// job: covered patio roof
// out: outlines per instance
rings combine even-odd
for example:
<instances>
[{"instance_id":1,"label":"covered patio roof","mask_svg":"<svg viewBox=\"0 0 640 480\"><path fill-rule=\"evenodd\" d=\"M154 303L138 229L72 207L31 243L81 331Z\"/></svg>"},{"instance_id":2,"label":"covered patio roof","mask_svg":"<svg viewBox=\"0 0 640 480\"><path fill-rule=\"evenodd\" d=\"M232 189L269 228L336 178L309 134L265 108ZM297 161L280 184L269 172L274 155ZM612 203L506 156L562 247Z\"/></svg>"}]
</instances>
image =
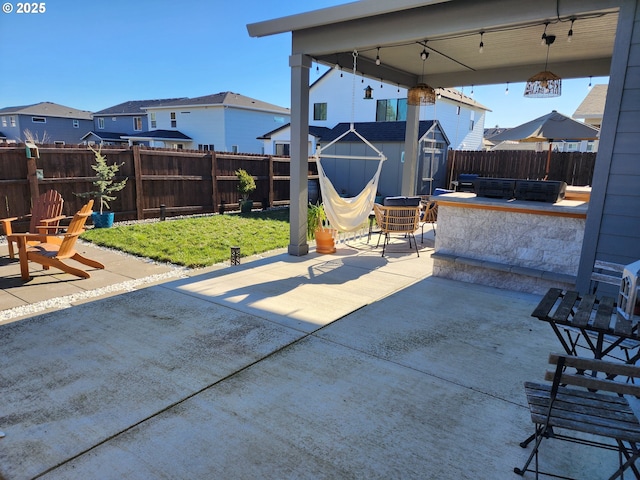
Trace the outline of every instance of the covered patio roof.
<instances>
[{"instance_id":1,"label":"covered patio roof","mask_svg":"<svg viewBox=\"0 0 640 480\"><path fill-rule=\"evenodd\" d=\"M536 2L497 0L479 2L472 0L425 1L401 0L390 3L366 0L248 25L249 35L258 37L292 31L292 54L305 54L321 64L353 68L352 51L358 50L358 73L409 88L422 80L434 87L447 87L524 81L544 68L547 50L541 43L541 34L555 35L557 40L550 47L548 69L563 78L574 78L609 75L619 11L621 0L544 0ZM430 54L425 63L423 79L420 53L425 48ZM482 31L483 53L479 52ZM376 65L378 54L382 63ZM568 41L570 28L572 41Z\"/></svg>"}]
</instances>

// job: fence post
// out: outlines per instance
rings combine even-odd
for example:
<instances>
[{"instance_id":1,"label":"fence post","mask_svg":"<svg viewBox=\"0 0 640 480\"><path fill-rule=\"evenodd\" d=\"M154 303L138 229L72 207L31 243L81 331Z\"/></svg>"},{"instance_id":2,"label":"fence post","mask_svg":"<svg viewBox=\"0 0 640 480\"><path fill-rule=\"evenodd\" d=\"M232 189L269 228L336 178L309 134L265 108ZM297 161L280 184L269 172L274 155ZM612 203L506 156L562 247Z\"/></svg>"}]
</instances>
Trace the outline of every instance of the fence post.
<instances>
[{"instance_id":1,"label":"fence post","mask_svg":"<svg viewBox=\"0 0 640 480\"><path fill-rule=\"evenodd\" d=\"M141 160L140 147L141 146L137 145L132 146L133 160L136 190L136 203L137 219L141 221L144 217L144 199L143 184L141 176L142 175Z\"/></svg>"},{"instance_id":2,"label":"fence post","mask_svg":"<svg viewBox=\"0 0 640 480\"><path fill-rule=\"evenodd\" d=\"M32 202L34 204L39 195L39 185L36 172L37 168L36 163L36 159L32 157L29 157L26 159L27 163L27 178L29 185Z\"/></svg>"},{"instance_id":3,"label":"fence post","mask_svg":"<svg viewBox=\"0 0 640 480\"><path fill-rule=\"evenodd\" d=\"M269 188L268 197L269 207L272 207L274 204L274 163L273 156L269 155Z\"/></svg>"},{"instance_id":4,"label":"fence post","mask_svg":"<svg viewBox=\"0 0 640 480\"><path fill-rule=\"evenodd\" d=\"M217 157L215 151L211 151L211 172L212 192L213 210L215 212L217 208L220 214L224 213L224 203L221 198L217 183Z\"/></svg>"}]
</instances>

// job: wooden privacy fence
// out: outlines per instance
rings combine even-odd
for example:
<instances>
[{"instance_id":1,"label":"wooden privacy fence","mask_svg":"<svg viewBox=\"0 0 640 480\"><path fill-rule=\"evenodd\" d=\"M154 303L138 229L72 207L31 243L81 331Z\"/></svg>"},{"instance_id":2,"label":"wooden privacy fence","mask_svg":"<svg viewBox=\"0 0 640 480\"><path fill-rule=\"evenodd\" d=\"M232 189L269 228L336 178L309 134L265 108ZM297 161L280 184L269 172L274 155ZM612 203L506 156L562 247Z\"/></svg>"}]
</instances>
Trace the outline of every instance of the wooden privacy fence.
<instances>
[{"instance_id":1,"label":"wooden privacy fence","mask_svg":"<svg viewBox=\"0 0 640 480\"><path fill-rule=\"evenodd\" d=\"M162 204L167 216L220 212L239 209L238 181L234 172L239 168L246 169L256 180L257 189L250 197L258 209L289 204L290 157L148 148L139 146L129 147L105 146L102 150L109 163L123 163L117 180L128 177L127 185L110 205L118 221L160 217ZM94 155L86 146L40 146L39 158L27 159L25 145L0 145L0 218L29 214L31 207L31 198L49 189L59 190L65 200L64 213L70 215L79 210L85 200L73 194L92 190ZM540 179L544 177L547 152L517 151L449 151L447 165L447 180L456 180L460 173L474 173L487 177L526 179ZM595 153L564 153L552 152L549 180L564 180L568 185L591 185L595 160ZM317 165L310 157L308 175L309 180L317 179Z\"/></svg>"},{"instance_id":2,"label":"wooden privacy fence","mask_svg":"<svg viewBox=\"0 0 640 480\"><path fill-rule=\"evenodd\" d=\"M219 212L239 209L238 181L234 171L243 168L255 178L257 188L250 197L257 209L289 204L290 159L286 157L148 148L139 146L125 147L106 146L101 149L109 164L122 164L116 181L128 177L127 185L110 205L118 221L160 217L161 204L167 216ZM94 163L94 154L86 146L40 146L39 158L28 160L24 146L0 146L0 218L29 214L32 197L49 189L59 190L64 199L64 214L71 215L87 201L73 194L94 190L92 183L96 175L91 167ZM317 166L310 159L308 175L310 180L317 179Z\"/></svg>"},{"instance_id":3,"label":"wooden privacy fence","mask_svg":"<svg viewBox=\"0 0 640 480\"><path fill-rule=\"evenodd\" d=\"M485 177L540 180L544 178L548 151L539 152L531 151L449 151L447 162L447 181L457 180L459 174L466 173L476 174ZM568 185L581 186L591 185L596 157L596 153L570 152L552 152L548 180L565 181Z\"/></svg>"}]
</instances>

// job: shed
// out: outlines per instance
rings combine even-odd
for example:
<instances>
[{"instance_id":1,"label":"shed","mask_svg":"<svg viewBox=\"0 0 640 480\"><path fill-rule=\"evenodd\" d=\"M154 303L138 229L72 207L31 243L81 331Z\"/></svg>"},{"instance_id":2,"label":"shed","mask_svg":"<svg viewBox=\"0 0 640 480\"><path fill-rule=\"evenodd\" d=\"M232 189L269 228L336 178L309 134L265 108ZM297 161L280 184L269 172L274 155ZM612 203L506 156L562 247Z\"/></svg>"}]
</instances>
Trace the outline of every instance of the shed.
<instances>
[{"instance_id":1,"label":"shed","mask_svg":"<svg viewBox=\"0 0 640 480\"><path fill-rule=\"evenodd\" d=\"M405 143L406 121L395 122L354 122L355 130L362 135L387 157L382 169L378 189L381 196L393 196L401 193ZM433 189L446 186L446 164L448 147L450 143L437 119L419 122L417 178L416 192L430 194ZM378 166L376 161L324 158L322 162L323 168L338 192L347 196L353 196L359 193L372 178ZM354 134L350 133L323 152L327 154L351 156L376 155L373 151ZM327 145L350 128L350 123L342 122L321 137L321 144Z\"/></svg>"}]
</instances>

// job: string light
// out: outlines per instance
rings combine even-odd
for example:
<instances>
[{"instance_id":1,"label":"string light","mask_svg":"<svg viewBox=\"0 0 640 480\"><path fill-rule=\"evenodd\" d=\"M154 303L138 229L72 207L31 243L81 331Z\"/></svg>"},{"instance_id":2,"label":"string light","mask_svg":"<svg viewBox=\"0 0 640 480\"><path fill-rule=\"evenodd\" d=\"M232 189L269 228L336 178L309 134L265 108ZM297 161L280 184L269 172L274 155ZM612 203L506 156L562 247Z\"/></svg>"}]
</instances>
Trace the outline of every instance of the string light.
<instances>
[{"instance_id":1,"label":"string light","mask_svg":"<svg viewBox=\"0 0 640 480\"><path fill-rule=\"evenodd\" d=\"M420 55L422 60L425 61L429 56L429 52L425 51L427 50L425 49L424 48Z\"/></svg>"},{"instance_id":2,"label":"string light","mask_svg":"<svg viewBox=\"0 0 640 480\"><path fill-rule=\"evenodd\" d=\"M587 88L589 92L592 88L592 76L589 76L589 78L590 80Z\"/></svg>"},{"instance_id":3,"label":"string light","mask_svg":"<svg viewBox=\"0 0 640 480\"><path fill-rule=\"evenodd\" d=\"M545 22L545 26L544 31L541 37L541 45L547 45L546 38L547 40L547 35L546 33L549 22Z\"/></svg>"},{"instance_id":4,"label":"string light","mask_svg":"<svg viewBox=\"0 0 640 480\"><path fill-rule=\"evenodd\" d=\"M380 55L379 57L380 47L377 47L377 54L375 63L379 66L381 64Z\"/></svg>"},{"instance_id":5,"label":"string light","mask_svg":"<svg viewBox=\"0 0 640 480\"><path fill-rule=\"evenodd\" d=\"M509 82L506 82L505 96L506 95L510 94L509 93Z\"/></svg>"},{"instance_id":6,"label":"string light","mask_svg":"<svg viewBox=\"0 0 640 480\"><path fill-rule=\"evenodd\" d=\"M483 34L486 32L482 31L480 33L480 36L479 53L482 54L484 50Z\"/></svg>"},{"instance_id":7,"label":"string light","mask_svg":"<svg viewBox=\"0 0 640 480\"><path fill-rule=\"evenodd\" d=\"M474 93L474 86L472 83L471 87L470 96L473 97Z\"/></svg>"},{"instance_id":8,"label":"string light","mask_svg":"<svg viewBox=\"0 0 640 480\"><path fill-rule=\"evenodd\" d=\"M573 34L573 25L575 21L575 18L572 18L571 20L571 24L569 32L568 30L567 42L570 43L572 42Z\"/></svg>"}]
</instances>

